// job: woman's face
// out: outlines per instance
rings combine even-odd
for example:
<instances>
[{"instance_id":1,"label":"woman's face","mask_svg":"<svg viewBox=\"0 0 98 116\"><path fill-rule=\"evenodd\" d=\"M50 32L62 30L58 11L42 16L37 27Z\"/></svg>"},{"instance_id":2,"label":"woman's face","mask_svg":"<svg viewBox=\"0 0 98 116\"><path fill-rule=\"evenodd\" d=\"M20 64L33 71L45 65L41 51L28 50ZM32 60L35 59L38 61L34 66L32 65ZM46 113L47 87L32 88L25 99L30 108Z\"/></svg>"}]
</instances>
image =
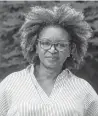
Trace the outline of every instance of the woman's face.
<instances>
[{"instance_id":1,"label":"woman's face","mask_svg":"<svg viewBox=\"0 0 98 116\"><path fill-rule=\"evenodd\" d=\"M69 36L67 32L63 29L59 27L56 27L51 26L44 28L40 33L39 38L40 42L39 40L37 47L36 48L36 52L38 53L40 61L40 65L42 65L48 68L55 68L60 67L58 68L62 67L63 64L67 58L68 57L70 56L69 43L68 45L69 40ZM51 44L52 44L54 43L56 44L51 46ZM48 45L48 49L46 49L47 47ZM65 48L64 46L65 44ZM50 49L49 47L50 45ZM62 49L63 48L65 49Z\"/></svg>"}]
</instances>

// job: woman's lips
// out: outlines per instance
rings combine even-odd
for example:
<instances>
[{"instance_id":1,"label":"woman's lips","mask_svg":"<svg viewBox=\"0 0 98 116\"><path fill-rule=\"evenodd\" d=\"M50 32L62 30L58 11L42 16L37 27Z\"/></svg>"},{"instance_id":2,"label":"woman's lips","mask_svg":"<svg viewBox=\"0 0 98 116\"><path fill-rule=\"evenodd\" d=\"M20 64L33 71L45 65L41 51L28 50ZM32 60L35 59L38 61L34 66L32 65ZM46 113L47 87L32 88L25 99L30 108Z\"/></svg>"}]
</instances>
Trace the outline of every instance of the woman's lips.
<instances>
[{"instance_id":1,"label":"woman's lips","mask_svg":"<svg viewBox=\"0 0 98 116\"><path fill-rule=\"evenodd\" d=\"M52 60L58 60L60 58L56 57L45 57Z\"/></svg>"}]
</instances>

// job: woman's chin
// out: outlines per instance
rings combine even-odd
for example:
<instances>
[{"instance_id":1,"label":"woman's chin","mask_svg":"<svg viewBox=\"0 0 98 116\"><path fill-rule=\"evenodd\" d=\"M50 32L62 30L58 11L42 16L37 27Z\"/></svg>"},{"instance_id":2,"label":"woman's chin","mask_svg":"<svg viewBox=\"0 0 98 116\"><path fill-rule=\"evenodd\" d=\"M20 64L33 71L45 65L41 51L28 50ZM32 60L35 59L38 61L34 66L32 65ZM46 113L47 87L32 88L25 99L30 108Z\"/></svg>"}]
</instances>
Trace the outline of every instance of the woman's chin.
<instances>
[{"instance_id":1,"label":"woman's chin","mask_svg":"<svg viewBox=\"0 0 98 116\"><path fill-rule=\"evenodd\" d=\"M56 62L47 62L45 63L44 61L44 65L49 68L58 68L56 67L61 66Z\"/></svg>"}]
</instances>

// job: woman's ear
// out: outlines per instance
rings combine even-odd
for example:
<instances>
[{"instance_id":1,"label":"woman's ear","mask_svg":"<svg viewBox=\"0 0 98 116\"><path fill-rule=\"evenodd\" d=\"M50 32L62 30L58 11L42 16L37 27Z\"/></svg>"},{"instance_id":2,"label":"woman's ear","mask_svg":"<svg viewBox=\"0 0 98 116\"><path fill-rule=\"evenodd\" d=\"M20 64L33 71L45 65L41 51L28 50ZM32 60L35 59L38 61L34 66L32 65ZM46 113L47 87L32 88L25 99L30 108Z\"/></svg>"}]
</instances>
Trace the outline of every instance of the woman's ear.
<instances>
[{"instance_id":1,"label":"woman's ear","mask_svg":"<svg viewBox=\"0 0 98 116\"><path fill-rule=\"evenodd\" d=\"M77 47L75 43L74 42L72 46L71 53L74 61L75 60L80 60L80 58L78 52Z\"/></svg>"},{"instance_id":2,"label":"woman's ear","mask_svg":"<svg viewBox=\"0 0 98 116\"><path fill-rule=\"evenodd\" d=\"M77 52L77 48L75 43L72 43L71 49L71 53L74 61L75 60L77 59L77 54L78 56Z\"/></svg>"},{"instance_id":3,"label":"woman's ear","mask_svg":"<svg viewBox=\"0 0 98 116\"><path fill-rule=\"evenodd\" d=\"M36 53L38 53L38 44L36 44Z\"/></svg>"},{"instance_id":4,"label":"woman's ear","mask_svg":"<svg viewBox=\"0 0 98 116\"><path fill-rule=\"evenodd\" d=\"M71 47L69 45L68 56L69 57L70 57L71 51Z\"/></svg>"},{"instance_id":5,"label":"woman's ear","mask_svg":"<svg viewBox=\"0 0 98 116\"><path fill-rule=\"evenodd\" d=\"M72 43L71 50L72 53L76 52L76 44L74 43Z\"/></svg>"}]
</instances>

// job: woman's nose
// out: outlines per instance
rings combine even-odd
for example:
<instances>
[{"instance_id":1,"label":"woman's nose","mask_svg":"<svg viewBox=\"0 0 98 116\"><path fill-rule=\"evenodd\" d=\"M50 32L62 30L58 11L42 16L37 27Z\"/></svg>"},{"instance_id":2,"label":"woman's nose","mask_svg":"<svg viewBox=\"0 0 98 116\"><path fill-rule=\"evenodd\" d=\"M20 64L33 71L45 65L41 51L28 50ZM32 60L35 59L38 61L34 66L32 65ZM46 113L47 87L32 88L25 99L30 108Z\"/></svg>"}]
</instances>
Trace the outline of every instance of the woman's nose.
<instances>
[{"instance_id":1,"label":"woman's nose","mask_svg":"<svg viewBox=\"0 0 98 116\"><path fill-rule=\"evenodd\" d=\"M57 51L55 47L55 45L52 45L50 49L48 50L52 53L58 52Z\"/></svg>"}]
</instances>

